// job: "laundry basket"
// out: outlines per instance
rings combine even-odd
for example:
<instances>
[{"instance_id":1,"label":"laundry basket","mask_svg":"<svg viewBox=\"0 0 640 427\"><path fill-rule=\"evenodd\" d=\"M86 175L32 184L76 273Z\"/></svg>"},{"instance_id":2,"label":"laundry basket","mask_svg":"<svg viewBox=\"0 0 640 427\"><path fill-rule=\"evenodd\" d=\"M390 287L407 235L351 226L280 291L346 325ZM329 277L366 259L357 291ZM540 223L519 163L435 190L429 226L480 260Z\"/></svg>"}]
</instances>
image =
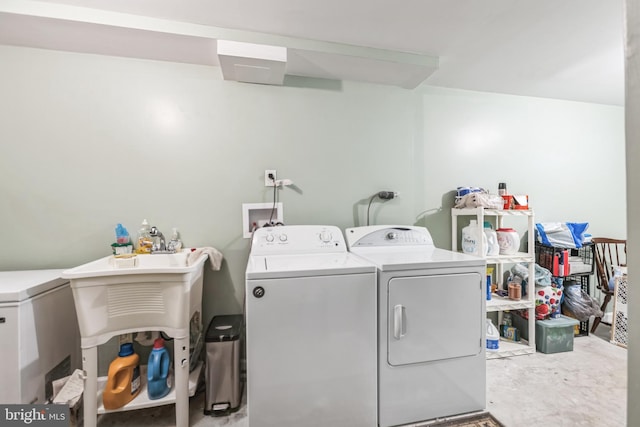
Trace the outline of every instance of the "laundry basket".
<instances>
[{"instance_id":1,"label":"laundry basket","mask_svg":"<svg viewBox=\"0 0 640 427\"><path fill-rule=\"evenodd\" d=\"M240 338L243 322L243 315L221 315L213 318L208 326L205 339L206 357L205 380L206 384L205 393L205 406L204 415L222 416L233 412L240 408L242 392L239 361L240 351Z\"/></svg>"}]
</instances>

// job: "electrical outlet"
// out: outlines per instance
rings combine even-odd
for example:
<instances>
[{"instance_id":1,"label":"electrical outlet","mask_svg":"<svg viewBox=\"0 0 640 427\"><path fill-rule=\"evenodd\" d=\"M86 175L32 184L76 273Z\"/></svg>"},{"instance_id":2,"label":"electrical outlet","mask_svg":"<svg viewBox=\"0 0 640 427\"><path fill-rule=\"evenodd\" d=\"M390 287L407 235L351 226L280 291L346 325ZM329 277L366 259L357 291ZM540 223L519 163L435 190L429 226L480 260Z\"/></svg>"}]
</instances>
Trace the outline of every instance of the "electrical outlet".
<instances>
[{"instance_id":1,"label":"electrical outlet","mask_svg":"<svg viewBox=\"0 0 640 427\"><path fill-rule=\"evenodd\" d=\"M275 180L277 179L276 170L265 170L264 178L265 180L265 186L270 187L271 187L275 186ZM272 177L269 176L272 175Z\"/></svg>"}]
</instances>

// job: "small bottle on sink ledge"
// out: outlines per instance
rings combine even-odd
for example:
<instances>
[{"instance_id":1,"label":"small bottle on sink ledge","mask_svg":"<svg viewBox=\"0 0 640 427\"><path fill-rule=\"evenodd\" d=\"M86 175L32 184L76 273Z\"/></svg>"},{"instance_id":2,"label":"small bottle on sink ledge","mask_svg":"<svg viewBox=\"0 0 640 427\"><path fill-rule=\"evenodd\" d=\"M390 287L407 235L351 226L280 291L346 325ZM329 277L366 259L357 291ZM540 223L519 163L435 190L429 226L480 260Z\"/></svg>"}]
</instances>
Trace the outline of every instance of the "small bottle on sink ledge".
<instances>
[{"instance_id":1,"label":"small bottle on sink ledge","mask_svg":"<svg viewBox=\"0 0 640 427\"><path fill-rule=\"evenodd\" d=\"M136 250L136 254L150 254L153 241L150 234L150 228L149 224L145 218L142 223L141 227L138 232Z\"/></svg>"},{"instance_id":2,"label":"small bottle on sink ledge","mask_svg":"<svg viewBox=\"0 0 640 427\"><path fill-rule=\"evenodd\" d=\"M174 252L180 252L182 248L182 243L180 239L179 238L179 234L177 228L173 228L172 230L172 234L171 239L168 245L168 250Z\"/></svg>"}]
</instances>

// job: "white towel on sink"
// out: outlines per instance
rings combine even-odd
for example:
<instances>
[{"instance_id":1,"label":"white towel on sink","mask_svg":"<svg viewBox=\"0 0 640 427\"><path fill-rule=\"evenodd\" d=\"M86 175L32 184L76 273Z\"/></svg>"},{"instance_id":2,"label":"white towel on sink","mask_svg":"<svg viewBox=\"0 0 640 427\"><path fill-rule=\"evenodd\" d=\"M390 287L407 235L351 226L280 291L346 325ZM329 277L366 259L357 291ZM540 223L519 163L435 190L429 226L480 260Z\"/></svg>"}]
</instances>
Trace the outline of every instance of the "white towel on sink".
<instances>
[{"instance_id":1,"label":"white towel on sink","mask_svg":"<svg viewBox=\"0 0 640 427\"><path fill-rule=\"evenodd\" d=\"M187 265L191 265L195 261L203 254L208 255L210 261L210 265L211 269L215 271L220 270L223 257L222 253L216 249L212 247L202 247L200 248L193 248L187 257Z\"/></svg>"}]
</instances>

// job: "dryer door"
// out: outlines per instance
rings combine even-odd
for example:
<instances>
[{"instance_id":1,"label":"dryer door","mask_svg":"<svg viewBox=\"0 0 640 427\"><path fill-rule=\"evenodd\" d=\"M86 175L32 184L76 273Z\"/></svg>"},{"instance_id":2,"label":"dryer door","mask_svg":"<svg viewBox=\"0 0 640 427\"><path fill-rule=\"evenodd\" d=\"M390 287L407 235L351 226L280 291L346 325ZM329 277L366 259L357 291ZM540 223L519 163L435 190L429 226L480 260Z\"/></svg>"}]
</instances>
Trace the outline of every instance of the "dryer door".
<instances>
[{"instance_id":1,"label":"dryer door","mask_svg":"<svg viewBox=\"0 0 640 427\"><path fill-rule=\"evenodd\" d=\"M387 329L388 351L388 364L395 366L476 355L482 351L484 296L482 292L482 276L477 273L460 273L456 274L430 275L414 277L397 277L390 279L388 286L388 316Z\"/></svg>"}]
</instances>

